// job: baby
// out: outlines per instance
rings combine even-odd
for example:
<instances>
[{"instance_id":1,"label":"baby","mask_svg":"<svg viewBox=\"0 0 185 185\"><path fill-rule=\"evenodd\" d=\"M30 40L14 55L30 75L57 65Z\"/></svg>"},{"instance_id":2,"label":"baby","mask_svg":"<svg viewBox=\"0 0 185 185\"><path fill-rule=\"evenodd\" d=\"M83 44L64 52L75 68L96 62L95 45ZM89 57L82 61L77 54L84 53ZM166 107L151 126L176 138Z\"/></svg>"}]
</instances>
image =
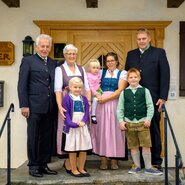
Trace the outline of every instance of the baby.
<instances>
[{"instance_id":1,"label":"baby","mask_svg":"<svg viewBox=\"0 0 185 185\"><path fill-rule=\"evenodd\" d=\"M86 67L87 77L90 89L91 89L91 92L93 96L92 101L91 119L91 120L93 124L97 124L96 115L95 115L97 103L97 97L102 95L103 93L103 92L100 86L101 82L101 77L99 72L100 68L100 64L98 60L96 59L90 59L87 66Z\"/></svg>"}]
</instances>

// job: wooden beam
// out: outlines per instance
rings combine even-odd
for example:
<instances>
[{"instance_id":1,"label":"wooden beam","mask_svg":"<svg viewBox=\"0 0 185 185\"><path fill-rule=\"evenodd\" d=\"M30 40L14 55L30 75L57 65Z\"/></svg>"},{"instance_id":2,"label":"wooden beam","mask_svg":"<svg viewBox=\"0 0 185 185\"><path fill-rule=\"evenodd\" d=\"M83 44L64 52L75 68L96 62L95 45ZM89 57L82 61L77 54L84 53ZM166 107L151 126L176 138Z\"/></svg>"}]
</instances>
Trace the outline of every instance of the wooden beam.
<instances>
[{"instance_id":1,"label":"wooden beam","mask_svg":"<svg viewBox=\"0 0 185 185\"><path fill-rule=\"evenodd\" d=\"M178 8L185 0L167 0L167 8Z\"/></svg>"},{"instance_id":2,"label":"wooden beam","mask_svg":"<svg viewBox=\"0 0 185 185\"><path fill-rule=\"evenodd\" d=\"M98 8L98 0L86 0L87 9L88 8Z\"/></svg>"},{"instance_id":3,"label":"wooden beam","mask_svg":"<svg viewBox=\"0 0 185 185\"><path fill-rule=\"evenodd\" d=\"M17 8L20 7L20 0L2 0L2 2L3 2L9 7L13 7Z\"/></svg>"}]
</instances>

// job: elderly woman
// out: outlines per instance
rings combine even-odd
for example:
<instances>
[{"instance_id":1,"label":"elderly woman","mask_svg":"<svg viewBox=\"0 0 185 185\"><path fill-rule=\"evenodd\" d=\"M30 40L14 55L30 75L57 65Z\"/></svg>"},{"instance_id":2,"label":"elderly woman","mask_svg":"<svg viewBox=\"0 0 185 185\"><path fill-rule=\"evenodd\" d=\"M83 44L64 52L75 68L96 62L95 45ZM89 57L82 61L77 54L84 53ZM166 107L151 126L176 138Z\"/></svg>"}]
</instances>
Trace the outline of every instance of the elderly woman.
<instances>
[{"instance_id":1,"label":"elderly woman","mask_svg":"<svg viewBox=\"0 0 185 185\"><path fill-rule=\"evenodd\" d=\"M55 69L55 89L56 99L58 107L58 120L57 139L57 153L62 155L63 151L62 147L64 142L62 135L63 129L63 121L65 118L64 112L66 111L62 106L62 100L64 96L64 95L68 93L68 83L70 79L76 76L80 78L83 81L84 85L84 89L86 93L86 97L90 103L91 97L90 89L89 87L86 74L84 68L76 64L77 54L78 50L74 45L70 44L69 44L64 47L63 52L65 59L65 63ZM69 164L69 159L67 159L64 164L64 167L67 173L71 173L70 162Z\"/></svg>"},{"instance_id":2,"label":"elderly woman","mask_svg":"<svg viewBox=\"0 0 185 185\"><path fill-rule=\"evenodd\" d=\"M111 160L111 169L118 169L118 164L117 157L125 157L125 132L120 130L116 115L116 110L119 96L121 91L127 86L126 75L126 71L122 71L117 68L119 64L118 57L115 53L111 52L106 55L106 62L107 70L103 70L101 73L101 87L104 93L98 99L98 105L96 110L97 124L95 125L91 125L92 138L93 148L93 152L101 157L101 162L100 169L104 170L108 169L108 163L107 158L109 157Z\"/></svg>"}]
</instances>

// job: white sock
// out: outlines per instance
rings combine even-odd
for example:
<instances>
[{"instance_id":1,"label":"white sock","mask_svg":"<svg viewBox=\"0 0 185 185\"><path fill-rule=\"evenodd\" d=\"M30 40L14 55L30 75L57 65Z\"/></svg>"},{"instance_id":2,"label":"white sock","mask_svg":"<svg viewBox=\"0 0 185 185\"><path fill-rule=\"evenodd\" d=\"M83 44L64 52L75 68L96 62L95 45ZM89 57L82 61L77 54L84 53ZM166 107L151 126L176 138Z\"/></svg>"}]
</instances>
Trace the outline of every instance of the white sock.
<instances>
[{"instance_id":1,"label":"white sock","mask_svg":"<svg viewBox=\"0 0 185 185\"><path fill-rule=\"evenodd\" d=\"M96 116L91 116L91 119L95 121L96 121Z\"/></svg>"},{"instance_id":2,"label":"white sock","mask_svg":"<svg viewBox=\"0 0 185 185\"><path fill-rule=\"evenodd\" d=\"M145 169L150 169L152 167L151 162L151 153L142 153L142 154L144 161L145 165Z\"/></svg>"},{"instance_id":3,"label":"white sock","mask_svg":"<svg viewBox=\"0 0 185 185\"><path fill-rule=\"evenodd\" d=\"M140 168L140 153L138 149L138 152L133 154L132 155L132 151L131 154L134 164Z\"/></svg>"}]
</instances>

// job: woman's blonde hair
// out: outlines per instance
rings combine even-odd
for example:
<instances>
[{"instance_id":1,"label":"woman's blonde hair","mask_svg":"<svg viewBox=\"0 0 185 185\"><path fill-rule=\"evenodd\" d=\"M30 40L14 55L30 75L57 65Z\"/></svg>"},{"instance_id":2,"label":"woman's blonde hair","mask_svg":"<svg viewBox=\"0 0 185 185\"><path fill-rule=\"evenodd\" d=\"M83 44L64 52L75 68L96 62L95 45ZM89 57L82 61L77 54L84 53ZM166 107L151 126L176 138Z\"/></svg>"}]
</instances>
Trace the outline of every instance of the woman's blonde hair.
<instances>
[{"instance_id":1,"label":"woman's blonde hair","mask_svg":"<svg viewBox=\"0 0 185 185\"><path fill-rule=\"evenodd\" d=\"M69 85L68 83L69 87L70 87L74 85L79 85L83 86L83 81L78 77L74 77L69 80Z\"/></svg>"},{"instance_id":2,"label":"woman's blonde hair","mask_svg":"<svg viewBox=\"0 0 185 185\"><path fill-rule=\"evenodd\" d=\"M89 72L90 72L90 68L92 67L96 67L100 68L100 65L99 60L95 59L90 59L87 63L85 67L86 71Z\"/></svg>"}]
</instances>

